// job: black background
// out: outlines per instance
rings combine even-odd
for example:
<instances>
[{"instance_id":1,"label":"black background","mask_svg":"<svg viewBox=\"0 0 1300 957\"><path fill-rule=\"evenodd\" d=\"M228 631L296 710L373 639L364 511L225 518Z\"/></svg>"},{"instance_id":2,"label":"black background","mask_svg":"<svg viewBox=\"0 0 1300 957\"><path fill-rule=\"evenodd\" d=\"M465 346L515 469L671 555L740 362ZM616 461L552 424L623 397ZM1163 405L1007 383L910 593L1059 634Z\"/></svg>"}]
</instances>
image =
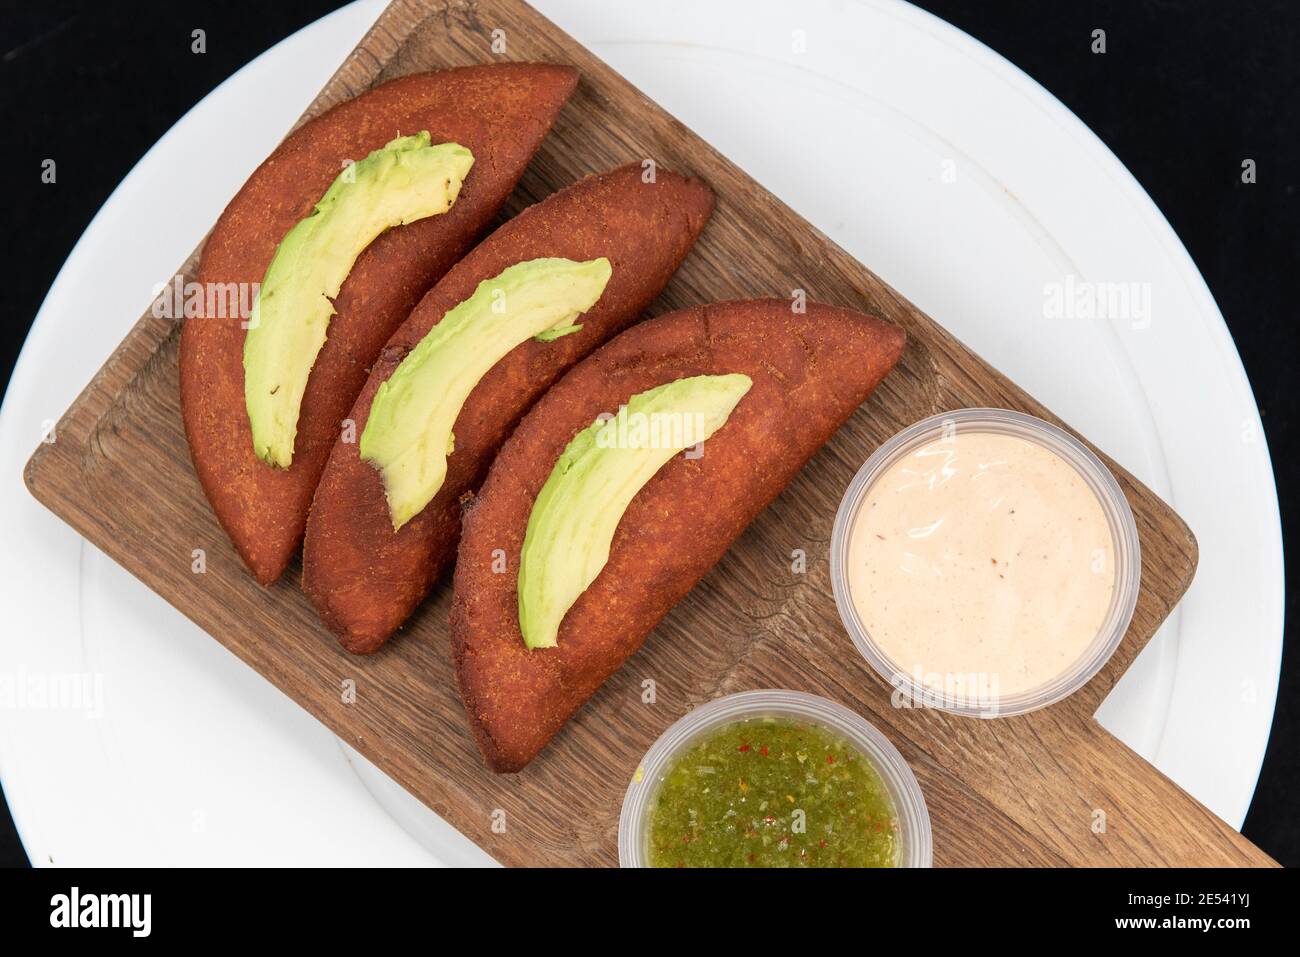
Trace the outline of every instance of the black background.
<instances>
[{"instance_id":1,"label":"black background","mask_svg":"<svg viewBox=\"0 0 1300 957\"><path fill-rule=\"evenodd\" d=\"M1297 534L1295 426L1297 341L1295 281L1299 264L1296 95L1300 93L1300 5L1293 0L1194 2L1190 0L1105 0L1101 2L994 2L990 0L925 0L919 4L985 43L1039 81L1096 132L1148 191L1188 248L1227 319L1255 391L1275 467L1289 552ZM98 208L145 151L199 99L247 61L287 35L340 5L329 0L205 2L4 2L0 3L0 125L6 174L0 200L6 236L0 256L0 381L6 383L30 323L62 263ZM1283 673L1270 747L1244 833L1283 864L1300 865L1296 788L1300 781L1300 739L1297 723L1300 683L1292 609L1288 606ZM26 862L7 815L0 809L0 865ZM59 149L58 185L40 184L40 162L68 136L81 146ZM1258 182L1241 183L1241 163L1248 157L1257 162ZM207 53L191 54L191 30L206 30ZM1106 30L1107 53L1090 52L1091 32Z\"/></svg>"}]
</instances>

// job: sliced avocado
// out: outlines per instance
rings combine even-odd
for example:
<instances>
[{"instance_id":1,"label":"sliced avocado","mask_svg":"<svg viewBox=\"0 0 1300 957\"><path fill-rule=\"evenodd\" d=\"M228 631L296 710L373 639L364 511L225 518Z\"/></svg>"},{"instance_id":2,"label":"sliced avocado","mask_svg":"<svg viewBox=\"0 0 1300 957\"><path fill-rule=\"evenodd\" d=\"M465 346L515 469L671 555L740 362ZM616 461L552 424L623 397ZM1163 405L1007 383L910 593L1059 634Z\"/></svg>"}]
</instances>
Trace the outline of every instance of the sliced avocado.
<instances>
[{"instance_id":1,"label":"sliced avocado","mask_svg":"<svg viewBox=\"0 0 1300 957\"><path fill-rule=\"evenodd\" d=\"M255 453L266 463L286 469L292 461L301 402L311 369L325 341L336 295L361 252L386 229L447 212L454 203L475 158L469 150L455 142L431 145L428 131L397 138L340 173L311 213L289 230L276 249L254 303L244 347L245 395Z\"/></svg>"},{"instance_id":2,"label":"sliced avocado","mask_svg":"<svg viewBox=\"0 0 1300 957\"><path fill-rule=\"evenodd\" d=\"M634 395L612 419L600 420L577 434L562 453L534 503L526 530L518 579L519 622L525 643L529 648L555 647L562 618L606 565L614 532L633 497L674 455L707 439L725 424L732 411L753 384L743 373L683 378Z\"/></svg>"},{"instance_id":3,"label":"sliced avocado","mask_svg":"<svg viewBox=\"0 0 1300 957\"><path fill-rule=\"evenodd\" d=\"M531 337L546 341L580 330L572 321L593 306L601 296L612 271L607 258L581 262L558 258L544 258L519 263L480 283L472 296L450 309L403 360L376 393L359 446L360 457L381 470L395 532L419 512L434 498L446 478L447 457L455 447L452 429L464 403L481 378L510 351Z\"/></svg>"}]
</instances>

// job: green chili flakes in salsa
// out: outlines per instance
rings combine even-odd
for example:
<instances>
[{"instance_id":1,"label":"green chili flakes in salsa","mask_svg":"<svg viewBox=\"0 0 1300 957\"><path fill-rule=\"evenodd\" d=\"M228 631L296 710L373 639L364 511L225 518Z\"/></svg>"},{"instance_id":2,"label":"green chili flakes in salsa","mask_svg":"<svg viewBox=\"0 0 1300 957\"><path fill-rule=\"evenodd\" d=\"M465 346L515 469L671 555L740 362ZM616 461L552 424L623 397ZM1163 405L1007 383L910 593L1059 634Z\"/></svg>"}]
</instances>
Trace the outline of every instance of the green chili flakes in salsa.
<instances>
[{"instance_id":1,"label":"green chili flakes in salsa","mask_svg":"<svg viewBox=\"0 0 1300 957\"><path fill-rule=\"evenodd\" d=\"M790 718L766 717L738 721L711 731L692 744L666 769L648 816L648 861L653 867L896 867L899 851L898 816L888 790L869 758L845 738L824 728Z\"/></svg>"}]
</instances>

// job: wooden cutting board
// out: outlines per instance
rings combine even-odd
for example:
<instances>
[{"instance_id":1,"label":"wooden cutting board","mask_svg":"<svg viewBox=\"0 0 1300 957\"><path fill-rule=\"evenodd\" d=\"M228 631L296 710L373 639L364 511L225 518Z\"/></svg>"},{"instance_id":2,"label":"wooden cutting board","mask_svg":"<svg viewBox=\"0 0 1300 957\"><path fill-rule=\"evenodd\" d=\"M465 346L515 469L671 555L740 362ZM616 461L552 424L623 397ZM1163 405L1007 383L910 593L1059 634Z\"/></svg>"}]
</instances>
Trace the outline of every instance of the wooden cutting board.
<instances>
[{"instance_id":1,"label":"wooden cutting board","mask_svg":"<svg viewBox=\"0 0 1300 957\"><path fill-rule=\"evenodd\" d=\"M930 807L938 865L1265 865L1270 859L1096 724L1093 712L1188 587L1197 563L1197 546L1185 523L1150 491L1108 459L1134 510L1142 545L1142 590L1130 630L1112 660L1083 690L1051 708L1016 718L977 720L891 707L888 686L861 659L841 626L831 594L828 557L832 519L844 489L869 452L893 433L933 412L996 405L1056 420L1050 413L536 11L519 0L399 0L389 7L313 103L307 117L392 77L417 71L511 59L568 63L580 69L583 79L511 200L510 214L587 174L639 159L705 178L718 194L718 211L692 254L650 313L706 301L808 292L810 298L871 311L906 328L910 341L903 360L878 391L534 763L516 776L495 776L483 769L456 692L448 651L449 586L444 582L402 635L377 656L361 659L342 652L301 593L297 565L276 586L262 590L243 569L201 494L182 433L177 384L178 325L145 314L26 466L26 482L35 496L501 862L515 865L609 865L617 863L616 832L622 794L644 751L663 730L695 704L736 691L774 686L818 693L843 702L876 723L911 763ZM790 555L797 548L808 555L806 574L792 574ZM641 703L644 679L657 682L656 703ZM206 572L193 572L195 549L205 552ZM180 270L192 280L197 251Z\"/></svg>"}]
</instances>

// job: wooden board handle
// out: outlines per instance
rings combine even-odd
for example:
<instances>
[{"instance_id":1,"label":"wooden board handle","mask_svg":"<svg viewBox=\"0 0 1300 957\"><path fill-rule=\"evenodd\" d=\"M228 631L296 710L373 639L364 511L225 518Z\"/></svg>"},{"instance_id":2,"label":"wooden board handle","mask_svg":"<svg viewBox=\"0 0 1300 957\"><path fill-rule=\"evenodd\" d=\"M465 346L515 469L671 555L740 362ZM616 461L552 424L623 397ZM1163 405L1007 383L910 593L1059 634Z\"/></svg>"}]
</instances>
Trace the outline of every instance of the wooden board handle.
<instances>
[{"instance_id":1,"label":"wooden board handle","mask_svg":"<svg viewBox=\"0 0 1300 957\"><path fill-rule=\"evenodd\" d=\"M1078 857L1098 865L1237 866L1278 867L1275 861L1093 720L1083 725L1061 758L1075 765L1068 777L1076 783L1083 801L1092 805L1084 822L1072 821L1063 807L1044 815L1044 825L1054 825L1060 833L1078 833L1078 839L1091 843L1087 853Z\"/></svg>"}]
</instances>

